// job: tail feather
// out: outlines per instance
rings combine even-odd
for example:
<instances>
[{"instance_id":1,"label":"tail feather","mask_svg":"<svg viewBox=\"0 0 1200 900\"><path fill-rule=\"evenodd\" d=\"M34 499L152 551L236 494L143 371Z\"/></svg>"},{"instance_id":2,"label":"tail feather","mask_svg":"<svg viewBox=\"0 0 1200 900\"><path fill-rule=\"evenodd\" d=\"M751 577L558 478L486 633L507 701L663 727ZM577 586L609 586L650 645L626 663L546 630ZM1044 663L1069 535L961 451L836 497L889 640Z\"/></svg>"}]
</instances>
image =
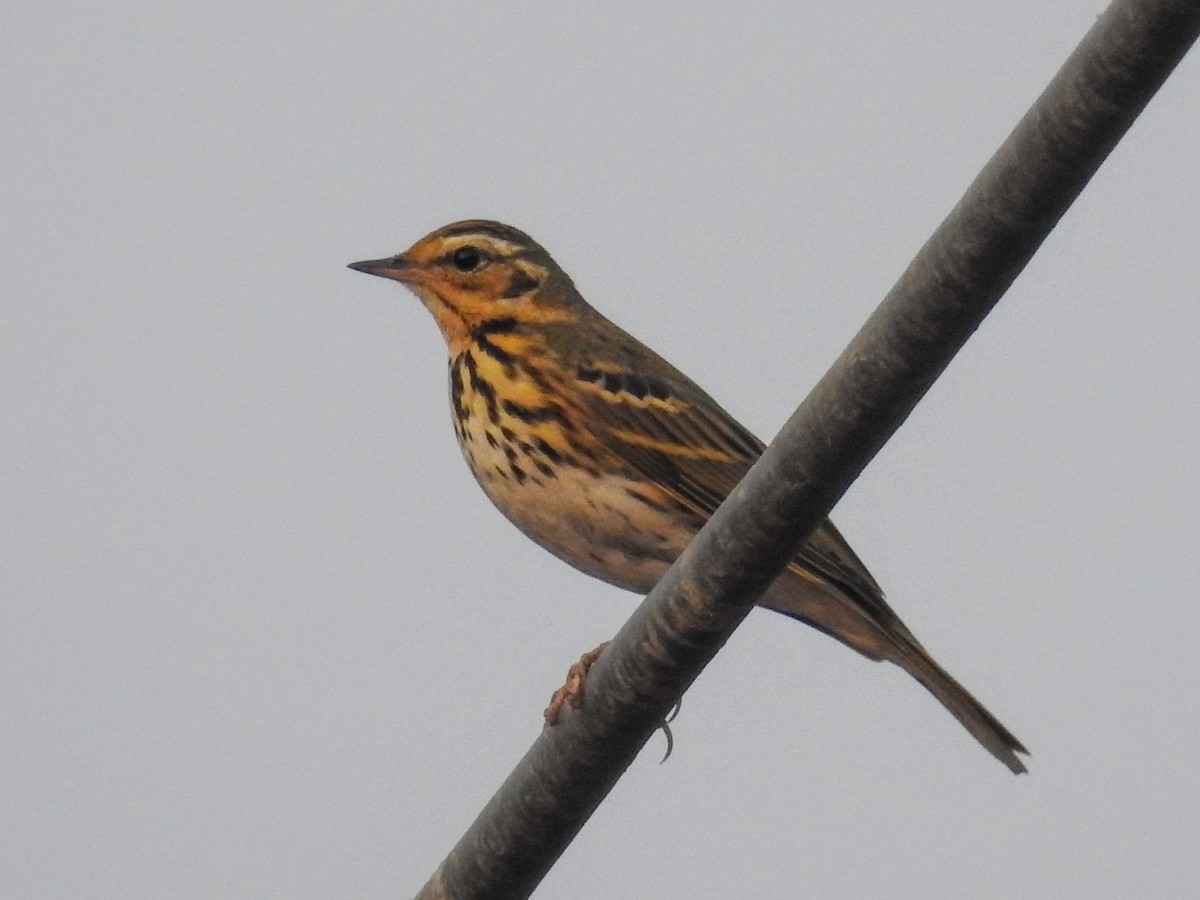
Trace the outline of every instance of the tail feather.
<instances>
[{"instance_id":1,"label":"tail feather","mask_svg":"<svg viewBox=\"0 0 1200 900\"><path fill-rule=\"evenodd\" d=\"M1027 771L1018 754L1028 755L1027 749L1008 729L930 656L885 602L880 593L872 597L870 606L856 602L850 595L809 572L795 567L772 586L759 603L764 606L801 621L837 639L871 659L889 661L903 668L936 697L979 743L1016 775Z\"/></svg>"},{"instance_id":2,"label":"tail feather","mask_svg":"<svg viewBox=\"0 0 1200 900\"><path fill-rule=\"evenodd\" d=\"M1016 775L1028 771L1017 754L1028 755L1028 750L1006 727L918 645L914 647L898 647L899 652L891 660L903 668L935 696L981 744Z\"/></svg>"}]
</instances>

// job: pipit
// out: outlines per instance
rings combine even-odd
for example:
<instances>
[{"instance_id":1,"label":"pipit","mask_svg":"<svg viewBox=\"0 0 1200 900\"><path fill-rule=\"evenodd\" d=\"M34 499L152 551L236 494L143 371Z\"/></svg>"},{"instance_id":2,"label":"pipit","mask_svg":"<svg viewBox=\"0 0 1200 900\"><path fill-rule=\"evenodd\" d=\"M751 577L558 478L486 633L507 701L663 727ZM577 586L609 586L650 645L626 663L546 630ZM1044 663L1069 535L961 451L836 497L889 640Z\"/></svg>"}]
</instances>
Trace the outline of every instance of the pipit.
<instances>
[{"instance_id":1,"label":"pipit","mask_svg":"<svg viewBox=\"0 0 1200 900\"><path fill-rule=\"evenodd\" d=\"M759 456L765 446L679 370L593 309L543 247L519 230L497 222L474 220L444 226L393 257L351 264L351 268L404 283L432 313L448 345L450 393L454 427L466 461L481 487L504 515L530 538L579 570L622 588L646 594ZM760 605L806 623L873 659L896 663L929 690L985 748L1016 774L1026 770L1018 755L1027 750L988 710L935 662L888 605L878 584L832 523L826 519L760 601Z\"/></svg>"}]
</instances>

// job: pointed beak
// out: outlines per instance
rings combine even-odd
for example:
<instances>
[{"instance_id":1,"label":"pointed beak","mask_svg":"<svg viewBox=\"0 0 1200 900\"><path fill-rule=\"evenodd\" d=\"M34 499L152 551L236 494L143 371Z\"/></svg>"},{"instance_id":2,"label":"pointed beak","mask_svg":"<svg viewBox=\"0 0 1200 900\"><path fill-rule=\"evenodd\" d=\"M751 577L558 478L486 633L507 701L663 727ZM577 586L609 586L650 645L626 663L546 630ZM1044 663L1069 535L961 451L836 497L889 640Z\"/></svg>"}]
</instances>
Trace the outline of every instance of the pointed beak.
<instances>
[{"instance_id":1,"label":"pointed beak","mask_svg":"<svg viewBox=\"0 0 1200 900\"><path fill-rule=\"evenodd\" d=\"M369 260L351 263L348 267L354 270L381 277L408 283L412 282L415 270L413 264L401 254L393 257L374 260Z\"/></svg>"}]
</instances>

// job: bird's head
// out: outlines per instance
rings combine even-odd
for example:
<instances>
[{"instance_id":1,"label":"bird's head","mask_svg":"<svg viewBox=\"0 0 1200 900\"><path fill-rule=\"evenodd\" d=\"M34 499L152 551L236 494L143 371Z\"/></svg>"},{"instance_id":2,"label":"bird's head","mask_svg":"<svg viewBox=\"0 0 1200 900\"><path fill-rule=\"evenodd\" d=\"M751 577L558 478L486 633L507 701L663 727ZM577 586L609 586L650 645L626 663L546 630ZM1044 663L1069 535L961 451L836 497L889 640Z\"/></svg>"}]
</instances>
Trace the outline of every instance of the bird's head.
<instances>
[{"instance_id":1,"label":"bird's head","mask_svg":"<svg viewBox=\"0 0 1200 900\"><path fill-rule=\"evenodd\" d=\"M349 268L402 282L419 297L434 316L452 350L470 339L471 334L486 323L503 319L534 326L564 320L583 303L570 280L541 246L517 228L491 221L471 220L447 225L418 240L411 248L391 257L352 263Z\"/></svg>"}]
</instances>

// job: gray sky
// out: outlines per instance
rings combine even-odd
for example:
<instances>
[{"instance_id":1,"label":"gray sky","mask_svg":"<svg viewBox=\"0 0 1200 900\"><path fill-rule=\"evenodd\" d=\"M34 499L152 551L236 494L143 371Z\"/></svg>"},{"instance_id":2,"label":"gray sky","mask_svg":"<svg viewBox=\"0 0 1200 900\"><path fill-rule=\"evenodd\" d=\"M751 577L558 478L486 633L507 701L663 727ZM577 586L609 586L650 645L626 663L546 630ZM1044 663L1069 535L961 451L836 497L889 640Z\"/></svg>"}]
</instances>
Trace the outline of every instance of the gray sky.
<instances>
[{"instance_id":1,"label":"gray sky","mask_svg":"<svg viewBox=\"0 0 1200 900\"><path fill-rule=\"evenodd\" d=\"M388 897L414 894L539 732L542 707L574 658L617 630L637 598L573 572L525 539L491 508L461 462L448 419L443 344L430 317L406 291L344 269L349 261L388 254L456 218L496 217L528 230L551 250L595 305L686 370L758 434L769 439L854 332L1104 6L1064 3L653 4L308 4L9 4L0 38L2 240L6 259L0 330L0 887L3 897ZM1160 93L987 323L840 505L834 517L923 643L1031 747L1030 776L1014 779L912 680L776 615L755 612L686 697L669 764L653 741L541 887L543 897L1176 897L1200 877L1200 700L1197 426L1200 62L1193 54Z\"/></svg>"}]
</instances>

